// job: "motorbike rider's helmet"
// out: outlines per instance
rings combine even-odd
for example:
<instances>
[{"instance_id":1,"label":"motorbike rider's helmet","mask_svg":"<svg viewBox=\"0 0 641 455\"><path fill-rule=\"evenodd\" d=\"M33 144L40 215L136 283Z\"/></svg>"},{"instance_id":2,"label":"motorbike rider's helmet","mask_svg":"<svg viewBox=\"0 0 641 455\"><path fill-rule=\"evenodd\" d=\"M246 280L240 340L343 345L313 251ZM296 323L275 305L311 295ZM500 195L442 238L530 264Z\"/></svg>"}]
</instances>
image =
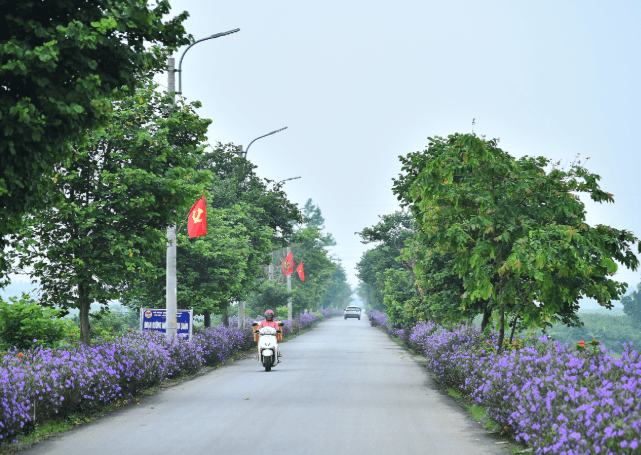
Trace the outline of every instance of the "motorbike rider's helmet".
<instances>
[{"instance_id":1,"label":"motorbike rider's helmet","mask_svg":"<svg viewBox=\"0 0 641 455\"><path fill-rule=\"evenodd\" d=\"M274 313L271 309L267 309L269 310L266 310L265 315L266 320L272 322L274 317Z\"/></svg>"}]
</instances>

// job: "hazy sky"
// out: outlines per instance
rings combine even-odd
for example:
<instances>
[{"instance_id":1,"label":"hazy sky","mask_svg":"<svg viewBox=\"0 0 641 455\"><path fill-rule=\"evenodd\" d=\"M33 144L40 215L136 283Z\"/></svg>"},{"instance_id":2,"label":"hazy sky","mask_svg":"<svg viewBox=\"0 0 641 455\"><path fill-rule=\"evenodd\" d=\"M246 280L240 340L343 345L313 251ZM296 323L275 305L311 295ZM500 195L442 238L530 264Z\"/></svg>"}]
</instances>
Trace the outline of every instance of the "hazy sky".
<instances>
[{"instance_id":1,"label":"hazy sky","mask_svg":"<svg viewBox=\"0 0 641 455\"><path fill-rule=\"evenodd\" d=\"M401 170L397 156L424 149L429 136L472 131L472 118L476 118L475 133L500 138L502 148L516 156L539 155L569 161L577 154L590 158L587 168L603 176L602 187L615 195L615 205L599 206L589 203L589 223L605 223L641 234L641 217L638 210L639 152L641 41L641 7L638 1L437 1L265 1L232 1L172 0L173 12L190 11L186 28L196 39L239 27L241 32L195 45L186 56L183 65L183 95L202 101L201 115L214 120L209 133L210 141L232 142L246 146L255 137L288 125L287 130L254 143L247 157L257 164L259 175L278 180L302 175L285 186L290 198L301 205L310 197L319 205L326 220L326 226L339 243L332 251L343 260L352 284L357 284L354 267L366 248L353 233L377 222L378 215L391 213L399 207L391 191L391 179ZM639 272L622 271L620 278L633 285L639 281Z\"/></svg>"},{"instance_id":2,"label":"hazy sky","mask_svg":"<svg viewBox=\"0 0 641 455\"><path fill-rule=\"evenodd\" d=\"M588 1L366 1L221 1L173 0L173 12L188 10L187 31L197 38L240 27L239 33L196 45L186 55L183 66L183 95L202 101L201 115L213 119L209 139L245 145L262 134L288 125L287 130L256 142L248 154L262 176L274 179L303 176L285 185L290 198L301 205L309 197L321 207L328 229L339 243L332 251L343 260L353 285L357 283L354 266L366 248L353 233L377 222L378 215L393 212L398 206L391 192L391 179L401 170L397 156L424 149L428 136L470 131L476 117L475 133L501 138L501 147L514 155L540 155L569 161L577 154L590 158L587 168L601 175L603 188L615 195L616 204L607 206L589 205L589 221L629 229L641 235L641 218L637 210L639 161L638 128L640 121L641 7L637 1L592 2ZM639 281L638 272L619 275L631 284Z\"/></svg>"}]
</instances>

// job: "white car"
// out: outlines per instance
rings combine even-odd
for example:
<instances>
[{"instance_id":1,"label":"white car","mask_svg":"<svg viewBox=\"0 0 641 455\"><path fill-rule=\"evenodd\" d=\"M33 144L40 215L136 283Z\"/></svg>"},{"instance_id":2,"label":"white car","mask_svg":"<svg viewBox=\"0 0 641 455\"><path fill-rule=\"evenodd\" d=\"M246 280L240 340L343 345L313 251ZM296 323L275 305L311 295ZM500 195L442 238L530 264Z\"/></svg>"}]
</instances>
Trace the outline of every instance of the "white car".
<instances>
[{"instance_id":1,"label":"white car","mask_svg":"<svg viewBox=\"0 0 641 455\"><path fill-rule=\"evenodd\" d=\"M344 319L351 318L358 318L358 320L360 320L361 314L361 309L360 307L352 306L348 306L345 310L344 315Z\"/></svg>"}]
</instances>

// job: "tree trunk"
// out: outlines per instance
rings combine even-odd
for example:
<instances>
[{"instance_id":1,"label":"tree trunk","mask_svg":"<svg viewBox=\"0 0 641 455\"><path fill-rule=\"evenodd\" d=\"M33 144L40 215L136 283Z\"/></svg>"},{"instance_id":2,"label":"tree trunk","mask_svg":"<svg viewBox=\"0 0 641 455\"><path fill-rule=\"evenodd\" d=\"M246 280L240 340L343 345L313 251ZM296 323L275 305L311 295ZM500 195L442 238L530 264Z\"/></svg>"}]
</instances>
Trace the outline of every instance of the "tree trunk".
<instances>
[{"instance_id":1,"label":"tree trunk","mask_svg":"<svg viewBox=\"0 0 641 455\"><path fill-rule=\"evenodd\" d=\"M227 312L227 308L225 308L222 315L222 322L224 327L229 327L229 316Z\"/></svg>"},{"instance_id":2,"label":"tree trunk","mask_svg":"<svg viewBox=\"0 0 641 455\"><path fill-rule=\"evenodd\" d=\"M209 310L204 310L204 327L211 327L211 315Z\"/></svg>"},{"instance_id":3,"label":"tree trunk","mask_svg":"<svg viewBox=\"0 0 641 455\"><path fill-rule=\"evenodd\" d=\"M488 324L491 317L492 311L490 304L490 302L488 301L485 308L483 313L483 317L481 327L482 334L485 330Z\"/></svg>"},{"instance_id":4,"label":"tree trunk","mask_svg":"<svg viewBox=\"0 0 641 455\"><path fill-rule=\"evenodd\" d=\"M503 311L501 312L500 321L499 337L498 344L498 353L502 352L505 335L505 312Z\"/></svg>"},{"instance_id":5,"label":"tree trunk","mask_svg":"<svg viewBox=\"0 0 641 455\"><path fill-rule=\"evenodd\" d=\"M514 319L512 326L512 328L509 342L510 344L513 342L513 338L518 319L519 319L519 315L517 314Z\"/></svg>"},{"instance_id":6,"label":"tree trunk","mask_svg":"<svg viewBox=\"0 0 641 455\"><path fill-rule=\"evenodd\" d=\"M86 295L84 286L81 282L78 286L79 302L79 310L80 332L80 341L87 345L91 345L91 331L89 319L90 301Z\"/></svg>"}]
</instances>

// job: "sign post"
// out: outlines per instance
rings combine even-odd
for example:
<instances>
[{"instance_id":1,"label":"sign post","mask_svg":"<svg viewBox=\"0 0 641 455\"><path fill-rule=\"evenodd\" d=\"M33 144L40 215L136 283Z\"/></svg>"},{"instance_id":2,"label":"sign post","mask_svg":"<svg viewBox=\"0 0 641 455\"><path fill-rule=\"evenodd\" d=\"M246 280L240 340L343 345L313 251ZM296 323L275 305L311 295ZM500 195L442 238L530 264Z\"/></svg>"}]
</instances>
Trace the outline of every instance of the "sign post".
<instances>
[{"instance_id":1,"label":"sign post","mask_svg":"<svg viewBox=\"0 0 641 455\"><path fill-rule=\"evenodd\" d=\"M153 331L167 334L167 309L160 309L140 308L140 321L141 331ZM178 338L191 342L193 331L193 309L188 310L177 310L175 328L176 326L176 334Z\"/></svg>"}]
</instances>

